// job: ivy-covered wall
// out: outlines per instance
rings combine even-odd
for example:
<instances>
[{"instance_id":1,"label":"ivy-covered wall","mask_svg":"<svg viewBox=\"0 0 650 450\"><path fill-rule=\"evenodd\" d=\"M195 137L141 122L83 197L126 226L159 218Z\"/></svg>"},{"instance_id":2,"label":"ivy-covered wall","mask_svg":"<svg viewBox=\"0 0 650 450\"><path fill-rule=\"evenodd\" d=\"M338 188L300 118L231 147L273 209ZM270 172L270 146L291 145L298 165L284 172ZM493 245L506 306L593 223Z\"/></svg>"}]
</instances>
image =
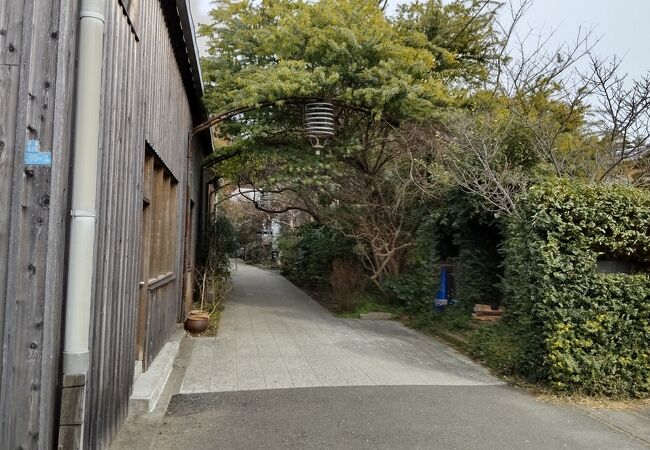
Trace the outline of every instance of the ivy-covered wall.
<instances>
[{"instance_id":1,"label":"ivy-covered wall","mask_svg":"<svg viewBox=\"0 0 650 450\"><path fill-rule=\"evenodd\" d=\"M514 331L522 348L516 370L532 379L550 382L556 389L598 395L642 397L650 393L650 195L647 191L615 185L586 185L573 180L556 182L533 187L521 200L518 212L508 226L504 248L505 262L504 287L508 314L507 323ZM597 260L622 261L634 267L631 274L597 273Z\"/></svg>"}]
</instances>

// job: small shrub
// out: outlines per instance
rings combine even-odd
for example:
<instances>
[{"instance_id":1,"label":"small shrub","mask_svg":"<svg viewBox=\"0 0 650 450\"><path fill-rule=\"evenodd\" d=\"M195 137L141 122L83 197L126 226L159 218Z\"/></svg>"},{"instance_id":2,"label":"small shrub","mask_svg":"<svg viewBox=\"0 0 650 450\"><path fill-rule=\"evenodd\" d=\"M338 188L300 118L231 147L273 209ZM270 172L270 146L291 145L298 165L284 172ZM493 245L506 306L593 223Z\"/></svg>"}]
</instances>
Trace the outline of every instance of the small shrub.
<instances>
[{"instance_id":1,"label":"small shrub","mask_svg":"<svg viewBox=\"0 0 650 450\"><path fill-rule=\"evenodd\" d=\"M456 237L456 243L459 249L459 253L457 259L459 270L456 276L456 298L464 308L470 310L476 303L493 304L499 304L502 296L500 289L501 257L499 250L502 240L500 232L496 226L476 223L467 225L466 229L458 233Z\"/></svg>"},{"instance_id":2,"label":"small shrub","mask_svg":"<svg viewBox=\"0 0 650 450\"><path fill-rule=\"evenodd\" d=\"M194 268L194 286L193 309L208 311L221 309L226 300L231 287L231 280L229 274L220 273L212 269L211 265L201 268Z\"/></svg>"},{"instance_id":3,"label":"small shrub","mask_svg":"<svg viewBox=\"0 0 650 450\"><path fill-rule=\"evenodd\" d=\"M252 242L247 244L244 248L244 259L248 262L254 264L270 261L271 257L272 247L270 242Z\"/></svg>"},{"instance_id":4,"label":"small shrub","mask_svg":"<svg viewBox=\"0 0 650 450\"><path fill-rule=\"evenodd\" d=\"M383 283L383 287L390 300L405 308L408 312L413 314L431 311L437 288L437 281L434 281L433 276L420 275L416 274L404 274L399 276L386 279Z\"/></svg>"},{"instance_id":5,"label":"small shrub","mask_svg":"<svg viewBox=\"0 0 650 450\"><path fill-rule=\"evenodd\" d=\"M339 314L344 317L358 318L362 314L373 312L383 312L392 314L394 318L399 318L405 315L405 310L397 305L385 302L382 298L377 298L375 294L366 290L361 290L352 300L354 305L354 309L347 311L340 312Z\"/></svg>"},{"instance_id":6,"label":"small shrub","mask_svg":"<svg viewBox=\"0 0 650 450\"><path fill-rule=\"evenodd\" d=\"M235 253L239 246L237 235L234 227L231 222L220 210L211 215L208 221L207 228L202 237L202 241L199 247L199 260L203 266L210 267L210 271L220 274L225 275L229 274L229 256Z\"/></svg>"},{"instance_id":7,"label":"small shrub","mask_svg":"<svg viewBox=\"0 0 650 450\"><path fill-rule=\"evenodd\" d=\"M281 274L293 279L297 278L299 270L300 258L300 252L299 248L301 240L297 232L283 232L278 239L278 246L280 253L280 268Z\"/></svg>"},{"instance_id":8,"label":"small shrub","mask_svg":"<svg viewBox=\"0 0 650 450\"><path fill-rule=\"evenodd\" d=\"M520 342L517 337L510 328L501 324L497 324L492 326L486 326L479 329L471 335L468 344L468 351L471 356L479 360L499 374L507 376L516 375L522 353Z\"/></svg>"},{"instance_id":9,"label":"small shrub","mask_svg":"<svg viewBox=\"0 0 650 450\"><path fill-rule=\"evenodd\" d=\"M362 284L363 276L357 265L349 261L339 260L334 260L330 276L330 284L333 301L344 310L349 311L354 309L356 305L355 298Z\"/></svg>"},{"instance_id":10,"label":"small shrub","mask_svg":"<svg viewBox=\"0 0 650 450\"><path fill-rule=\"evenodd\" d=\"M472 324L471 313L457 305L448 306L442 312L435 310L432 303L428 310L422 310L410 316L407 323L412 327L433 335L440 335L449 332L464 334L473 330Z\"/></svg>"},{"instance_id":11,"label":"small shrub","mask_svg":"<svg viewBox=\"0 0 650 450\"><path fill-rule=\"evenodd\" d=\"M470 311L475 303L498 304L501 299L500 278L502 274L502 257L499 250L503 240L502 225L494 216L486 212L473 196L459 190L450 190L446 195L445 201L438 207L427 221L418 235L417 244L413 252L415 265L409 268L421 273L436 275L440 261L450 261L454 263L454 299L458 301L460 307Z\"/></svg>"},{"instance_id":12,"label":"small shrub","mask_svg":"<svg viewBox=\"0 0 650 450\"><path fill-rule=\"evenodd\" d=\"M356 256L354 252L354 243L332 228L318 224L307 224L300 227L296 232L282 236L279 243L282 273L291 279L307 287L323 289L328 287L330 274L334 260L356 261Z\"/></svg>"}]
</instances>

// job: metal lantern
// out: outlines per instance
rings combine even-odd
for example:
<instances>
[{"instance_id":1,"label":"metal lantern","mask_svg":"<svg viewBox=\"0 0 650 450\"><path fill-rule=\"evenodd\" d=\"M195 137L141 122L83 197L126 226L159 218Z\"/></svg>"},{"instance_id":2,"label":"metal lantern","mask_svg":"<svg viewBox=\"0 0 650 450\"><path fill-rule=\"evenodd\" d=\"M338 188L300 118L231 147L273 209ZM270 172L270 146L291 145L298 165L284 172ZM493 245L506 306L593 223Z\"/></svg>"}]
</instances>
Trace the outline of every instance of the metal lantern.
<instances>
[{"instance_id":1,"label":"metal lantern","mask_svg":"<svg viewBox=\"0 0 650 450\"><path fill-rule=\"evenodd\" d=\"M320 101L316 101L305 104L305 129L312 146L316 151L316 155L320 155L320 151L327 143L330 138L334 136L334 107L331 103Z\"/></svg>"}]
</instances>

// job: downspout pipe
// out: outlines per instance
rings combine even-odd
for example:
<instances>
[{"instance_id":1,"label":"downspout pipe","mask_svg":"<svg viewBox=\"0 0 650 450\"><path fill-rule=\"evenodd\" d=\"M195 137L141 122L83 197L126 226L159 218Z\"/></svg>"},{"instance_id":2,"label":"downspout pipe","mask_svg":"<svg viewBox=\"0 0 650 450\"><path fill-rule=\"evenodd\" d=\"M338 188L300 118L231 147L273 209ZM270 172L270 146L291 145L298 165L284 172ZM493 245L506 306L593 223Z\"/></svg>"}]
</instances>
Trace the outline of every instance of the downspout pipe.
<instances>
[{"instance_id":1,"label":"downspout pipe","mask_svg":"<svg viewBox=\"0 0 650 450\"><path fill-rule=\"evenodd\" d=\"M95 241L96 199L99 151L99 131L102 63L106 0L82 0L80 13L77 82L75 105L72 184L71 219L69 245L65 325L63 360L63 373L85 374L88 370L89 362L89 340Z\"/></svg>"},{"instance_id":2,"label":"downspout pipe","mask_svg":"<svg viewBox=\"0 0 650 450\"><path fill-rule=\"evenodd\" d=\"M63 345L61 407L60 411L58 449L84 449L84 428L87 381L89 366L89 343L95 247L96 203L99 151L101 82L106 0L81 0L78 28L78 55L75 99L74 97L75 114L73 128L73 152L71 214L67 268L67 284Z\"/></svg>"}]
</instances>

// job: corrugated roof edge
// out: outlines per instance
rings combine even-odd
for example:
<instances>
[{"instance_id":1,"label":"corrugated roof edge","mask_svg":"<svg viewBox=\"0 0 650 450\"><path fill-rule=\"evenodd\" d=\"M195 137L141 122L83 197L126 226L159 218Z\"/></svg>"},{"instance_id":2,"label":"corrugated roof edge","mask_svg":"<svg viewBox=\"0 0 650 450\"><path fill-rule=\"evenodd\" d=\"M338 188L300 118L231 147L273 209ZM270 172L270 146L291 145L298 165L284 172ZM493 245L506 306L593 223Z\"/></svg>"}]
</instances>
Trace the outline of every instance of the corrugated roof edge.
<instances>
[{"instance_id":1,"label":"corrugated roof edge","mask_svg":"<svg viewBox=\"0 0 650 450\"><path fill-rule=\"evenodd\" d=\"M197 98L197 103L201 104L200 100L204 93L203 82L199 59L199 54L191 8L188 0L175 0L177 13L180 19L184 43L192 76L195 94ZM204 144L203 149L205 154L210 154L213 150L209 130L204 135ZM201 107L198 123L207 120L208 114L204 107Z\"/></svg>"},{"instance_id":2,"label":"corrugated roof edge","mask_svg":"<svg viewBox=\"0 0 650 450\"><path fill-rule=\"evenodd\" d=\"M176 0L177 9L180 18L183 31L186 49L192 66L192 70L193 74L196 74L195 81L198 93L202 96L204 92L203 87L203 81L199 61L199 54L192 14L189 0Z\"/></svg>"}]
</instances>

